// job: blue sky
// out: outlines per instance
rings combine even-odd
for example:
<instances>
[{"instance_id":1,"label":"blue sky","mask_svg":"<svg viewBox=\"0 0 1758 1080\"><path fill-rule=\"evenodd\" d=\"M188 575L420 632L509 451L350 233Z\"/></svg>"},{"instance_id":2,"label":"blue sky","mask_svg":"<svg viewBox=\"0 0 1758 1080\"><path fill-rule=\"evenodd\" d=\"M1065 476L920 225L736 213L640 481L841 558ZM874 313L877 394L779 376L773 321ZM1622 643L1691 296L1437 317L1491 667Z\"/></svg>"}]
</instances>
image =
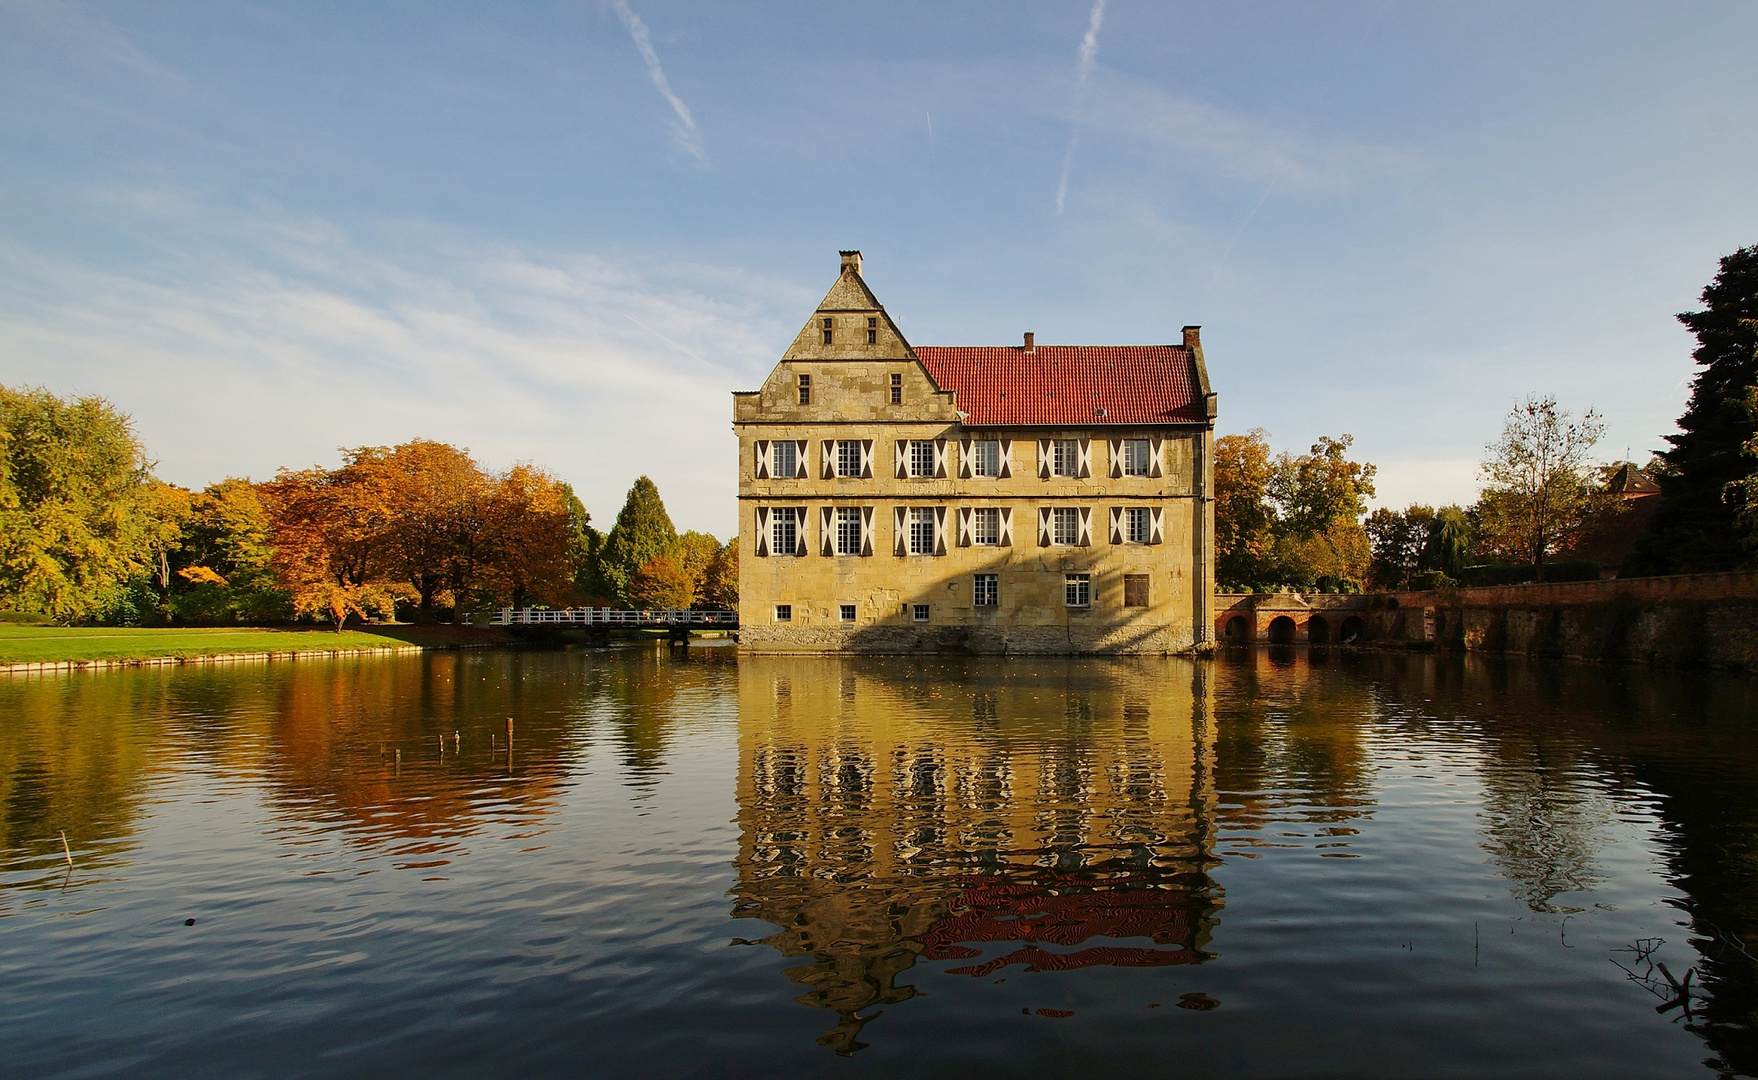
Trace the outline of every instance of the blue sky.
<instances>
[{"instance_id":1,"label":"blue sky","mask_svg":"<svg viewBox=\"0 0 1758 1080\"><path fill-rule=\"evenodd\" d=\"M1263 426L1282 449L1346 431L1381 472L1381 502L1469 500L1482 450L1515 398L1532 391L1605 415L1604 458L1657 447L1685 402L1691 341L1671 315L1692 306L1721 254L1758 241L1758 4L1050 3L834 5L622 2L81 4L0 0L0 382L103 395L131 414L166 478L188 485L338 460L337 447L429 437L467 445L490 468L533 459L572 483L605 526L636 475L653 475L681 528L733 531L735 475L729 392L757 385L836 276L838 247L863 249L869 283L916 344L1014 343L1029 328L1045 343L1171 343L1185 323L1201 324L1225 433Z\"/></svg>"}]
</instances>

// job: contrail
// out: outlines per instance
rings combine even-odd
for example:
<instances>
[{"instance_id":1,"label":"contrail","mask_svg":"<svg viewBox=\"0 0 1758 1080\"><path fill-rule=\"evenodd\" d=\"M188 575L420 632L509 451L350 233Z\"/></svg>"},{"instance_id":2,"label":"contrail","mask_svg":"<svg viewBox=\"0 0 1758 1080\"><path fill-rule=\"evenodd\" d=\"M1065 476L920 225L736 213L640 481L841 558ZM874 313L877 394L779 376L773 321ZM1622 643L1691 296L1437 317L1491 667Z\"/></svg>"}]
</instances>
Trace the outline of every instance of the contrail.
<instances>
[{"instance_id":1,"label":"contrail","mask_svg":"<svg viewBox=\"0 0 1758 1080\"><path fill-rule=\"evenodd\" d=\"M1101 28L1107 0L1095 0L1089 19L1089 25L1078 50L1077 57L1075 94L1077 98L1082 94L1095 67L1098 47L1098 34ZM1057 216L1062 215L1069 184L1074 154L1078 141L1078 127L1071 135L1065 155L1055 200Z\"/></svg>"},{"instance_id":2,"label":"contrail","mask_svg":"<svg viewBox=\"0 0 1758 1080\"><path fill-rule=\"evenodd\" d=\"M649 79L676 114L678 120L672 124L677 144L702 164L707 164L707 155L700 138L700 133L686 104L672 91L651 42L648 29L642 20L632 10L626 0L612 0L611 5L630 34L646 65Z\"/></svg>"}]
</instances>

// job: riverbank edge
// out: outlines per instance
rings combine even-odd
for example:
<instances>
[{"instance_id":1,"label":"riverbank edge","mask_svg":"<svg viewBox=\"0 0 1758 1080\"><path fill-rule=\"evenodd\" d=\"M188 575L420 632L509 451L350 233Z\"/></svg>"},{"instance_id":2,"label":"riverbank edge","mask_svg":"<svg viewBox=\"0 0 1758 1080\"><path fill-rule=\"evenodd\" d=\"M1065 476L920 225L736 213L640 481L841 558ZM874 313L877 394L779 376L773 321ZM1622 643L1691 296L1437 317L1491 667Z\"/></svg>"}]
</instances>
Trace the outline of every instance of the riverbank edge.
<instances>
[{"instance_id":1,"label":"riverbank edge","mask_svg":"<svg viewBox=\"0 0 1758 1080\"><path fill-rule=\"evenodd\" d=\"M0 675L21 675L186 665L283 661L306 659L330 659L353 656L375 656L495 648L517 648L516 643L484 642L327 649L277 650L231 653L199 654L81 660L0 663Z\"/></svg>"}]
</instances>

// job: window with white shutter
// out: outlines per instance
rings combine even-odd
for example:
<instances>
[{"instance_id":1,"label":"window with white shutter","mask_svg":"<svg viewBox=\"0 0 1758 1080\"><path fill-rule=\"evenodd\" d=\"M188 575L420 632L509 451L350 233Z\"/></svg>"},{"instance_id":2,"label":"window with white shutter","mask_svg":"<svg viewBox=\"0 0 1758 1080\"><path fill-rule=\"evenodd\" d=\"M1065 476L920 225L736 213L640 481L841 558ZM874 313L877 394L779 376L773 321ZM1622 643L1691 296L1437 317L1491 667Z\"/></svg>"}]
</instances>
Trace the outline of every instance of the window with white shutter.
<instances>
[{"instance_id":1,"label":"window with white shutter","mask_svg":"<svg viewBox=\"0 0 1758 1080\"><path fill-rule=\"evenodd\" d=\"M1044 547L1052 546L1051 520L1053 512L1051 508L1041 507L1038 511L1038 526L1039 546Z\"/></svg>"},{"instance_id":2,"label":"window with white shutter","mask_svg":"<svg viewBox=\"0 0 1758 1080\"><path fill-rule=\"evenodd\" d=\"M1109 544L1118 545L1123 542L1122 519L1124 513L1123 508L1111 507L1109 513Z\"/></svg>"},{"instance_id":3,"label":"window with white shutter","mask_svg":"<svg viewBox=\"0 0 1758 1080\"><path fill-rule=\"evenodd\" d=\"M970 475L987 478L998 478L1001 474L1001 463L1000 442L995 440L982 440L972 443L972 467Z\"/></svg>"},{"instance_id":4,"label":"window with white shutter","mask_svg":"<svg viewBox=\"0 0 1758 1080\"><path fill-rule=\"evenodd\" d=\"M937 478L945 478L949 476L949 465L948 442L944 439L933 440L933 470L932 475Z\"/></svg>"},{"instance_id":5,"label":"window with white shutter","mask_svg":"<svg viewBox=\"0 0 1758 1080\"><path fill-rule=\"evenodd\" d=\"M874 441L865 439L861 444L860 456L859 477L864 478L872 478L874 474Z\"/></svg>"},{"instance_id":6,"label":"window with white shutter","mask_svg":"<svg viewBox=\"0 0 1758 1080\"><path fill-rule=\"evenodd\" d=\"M1009 508L1002 508L999 512L1000 529L998 542L998 546L1010 548L1013 544L1013 524L1012 520L1013 510Z\"/></svg>"},{"instance_id":7,"label":"window with white shutter","mask_svg":"<svg viewBox=\"0 0 1758 1080\"><path fill-rule=\"evenodd\" d=\"M864 524L866 517L871 512L869 508L843 507L836 510L834 546L836 555L857 556L863 554L864 542Z\"/></svg>"},{"instance_id":8,"label":"window with white shutter","mask_svg":"<svg viewBox=\"0 0 1758 1080\"><path fill-rule=\"evenodd\" d=\"M1052 540L1054 544L1073 546L1080 542L1080 511L1075 508L1060 507L1054 509L1052 521Z\"/></svg>"},{"instance_id":9,"label":"window with white shutter","mask_svg":"<svg viewBox=\"0 0 1758 1080\"><path fill-rule=\"evenodd\" d=\"M1001 541L1001 510L994 508L981 508L969 512L971 516L971 541L978 546L998 546Z\"/></svg>"},{"instance_id":10,"label":"window with white shutter","mask_svg":"<svg viewBox=\"0 0 1758 1080\"><path fill-rule=\"evenodd\" d=\"M874 552L874 529L873 522L875 510L873 507L861 507L860 512L860 555L871 557Z\"/></svg>"},{"instance_id":11,"label":"window with white shutter","mask_svg":"<svg viewBox=\"0 0 1758 1080\"><path fill-rule=\"evenodd\" d=\"M835 533L833 525L833 518L836 512L832 507L826 506L820 508L820 556L829 557L837 553L834 544Z\"/></svg>"},{"instance_id":12,"label":"window with white shutter","mask_svg":"<svg viewBox=\"0 0 1758 1080\"><path fill-rule=\"evenodd\" d=\"M771 475L776 478L794 478L796 474L796 442L789 440L773 442L771 449Z\"/></svg>"},{"instance_id":13,"label":"window with white shutter","mask_svg":"<svg viewBox=\"0 0 1758 1080\"><path fill-rule=\"evenodd\" d=\"M1038 443L1038 474L1041 479L1048 479L1052 474L1052 440L1040 439Z\"/></svg>"},{"instance_id":14,"label":"window with white shutter","mask_svg":"<svg viewBox=\"0 0 1758 1080\"><path fill-rule=\"evenodd\" d=\"M1109 463L1109 477L1114 478L1120 478L1123 474L1123 452L1124 440L1112 439L1108 441Z\"/></svg>"},{"instance_id":15,"label":"window with white shutter","mask_svg":"<svg viewBox=\"0 0 1758 1080\"><path fill-rule=\"evenodd\" d=\"M936 520L935 507L916 507L909 510L909 553L913 555L934 555L936 547Z\"/></svg>"},{"instance_id":16,"label":"window with white shutter","mask_svg":"<svg viewBox=\"0 0 1758 1080\"><path fill-rule=\"evenodd\" d=\"M1011 464L1012 440L999 440L998 460L999 464L997 476L1004 479L1011 478L1012 474Z\"/></svg>"},{"instance_id":17,"label":"window with white shutter","mask_svg":"<svg viewBox=\"0 0 1758 1080\"><path fill-rule=\"evenodd\" d=\"M796 470L794 474L795 478L805 479L809 477L809 459L808 450L809 444L807 440L797 440L795 444L796 448Z\"/></svg>"},{"instance_id":18,"label":"window with white shutter","mask_svg":"<svg viewBox=\"0 0 1758 1080\"><path fill-rule=\"evenodd\" d=\"M1084 478L1091 477L1092 456L1090 440L1077 440L1077 460L1075 476Z\"/></svg>"},{"instance_id":19,"label":"window with white shutter","mask_svg":"<svg viewBox=\"0 0 1758 1080\"><path fill-rule=\"evenodd\" d=\"M1082 508L1078 510L1079 520L1079 533L1077 541L1079 546L1090 546L1092 542L1091 535L1091 508Z\"/></svg>"},{"instance_id":20,"label":"window with white shutter","mask_svg":"<svg viewBox=\"0 0 1758 1080\"><path fill-rule=\"evenodd\" d=\"M972 527L973 511L968 508L959 508L957 512L957 543L959 547L969 547L972 542Z\"/></svg>"},{"instance_id":21,"label":"window with white shutter","mask_svg":"<svg viewBox=\"0 0 1758 1080\"><path fill-rule=\"evenodd\" d=\"M821 452L820 456L821 462L820 479L831 479L838 475L837 466L837 443L833 440L820 440Z\"/></svg>"},{"instance_id":22,"label":"window with white shutter","mask_svg":"<svg viewBox=\"0 0 1758 1080\"><path fill-rule=\"evenodd\" d=\"M904 507L894 507L894 554L898 556L904 556L908 554L908 510Z\"/></svg>"},{"instance_id":23,"label":"window with white shutter","mask_svg":"<svg viewBox=\"0 0 1758 1080\"><path fill-rule=\"evenodd\" d=\"M770 442L766 440L758 440L753 443L754 461L754 479L768 479L770 475L769 464Z\"/></svg>"},{"instance_id":24,"label":"window with white shutter","mask_svg":"<svg viewBox=\"0 0 1758 1080\"><path fill-rule=\"evenodd\" d=\"M799 520L797 508L792 507L776 507L770 509L770 549L773 554L779 556L803 555L801 529L803 523Z\"/></svg>"},{"instance_id":25,"label":"window with white shutter","mask_svg":"<svg viewBox=\"0 0 1758 1080\"><path fill-rule=\"evenodd\" d=\"M940 456L936 451L936 442L932 440L913 440L909 445L908 475L915 478L928 478L938 475L937 466Z\"/></svg>"},{"instance_id":26,"label":"window with white shutter","mask_svg":"<svg viewBox=\"0 0 1758 1080\"><path fill-rule=\"evenodd\" d=\"M933 538L933 554L937 556L943 556L947 554L948 548L948 530L947 526L948 508L942 506L933 508L934 533Z\"/></svg>"},{"instance_id":27,"label":"window with white shutter","mask_svg":"<svg viewBox=\"0 0 1758 1080\"><path fill-rule=\"evenodd\" d=\"M1122 476L1148 477L1151 471L1151 450L1149 440L1143 439L1122 440Z\"/></svg>"},{"instance_id":28,"label":"window with white shutter","mask_svg":"<svg viewBox=\"0 0 1758 1080\"><path fill-rule=\"evenodd\" d=\"M1081 442L1077 440L1056 440L1052 447L1052 474L1059 477L1076 477L1080 476L1081 456Z\"/></svg>"},{"instance_id":29,"label":"window with white shutter","mask_svg":"<svg viewBox=\"0 0 1758 1080\"><path fill-rule=\"evenodd\" d=\"M895 450L895 478L906 478L910 475L909 470L909 450L910 444L908 440L896 440L894 444Z\"/></svg>"},{"instance_id":30,"label":"window with white shutter","mask_svg":"<svg viewBox=\"0 0 1758 1080\"><path fill-rule=\"evenodd\" d=\"M1149 469L1148 476L1153 477L1162 477L1164 470L1163 458L1164 450L1164 440L1158 438L1150 440L1149 459Z\"/></svg>"},{"instance_id":31,"label":"window with white shutter","mask_svg":"<svg viewBox=\"0 0 1758 1080\"><path fill-rule=\"evenodd\" d=\"M753 535L755 539L755 554L759 557L767 557L769 553L769 531L771 514L769 508L758 506L755 510L755 529Z\"/></svg>"},{"instance_id":32,"label":"window with white shutter","mask_svg":"<svg viewBox=\"0 0 1758 1080\"><path fill-rule=\"evenodd\" d=\"M958 477L962 479L969 478L973 475L973 440L965 439L959 442L959 454Z\"/></svg>"},{"instance_id":33,"label":"window with white shutter","mask_svg":"<svg viewBox=\"0 0 1758 1080\"><path fill-rule=\"evenodd\" d=\"M1138 544L1149 544L1151 530L1149 509L1145 507L1131 507L1126 509L1124 516L1124 539L1127 543Z\"/></svg>"},{"instance_id":34,"label":"window with white shutter","mask_svg":"<svg viewBox=\"0 0 1758 1080\"><path fill-rule=\"evenodd\" d=\"M797 507L794 512L797 529L794 554L799 557L805 557L808 553L807 531L808 513L806 507Z\"/></svg>"},{"instance_id":35,"label":"window with white shutter","mask_svg":"<svg viewBox=\"0 0 1758 1080\"><path fill-rule=\"evenodd\" d=\"M1150 515L1148 543L1157 545L1164 543L1164 531L1163 508L1153 508Z\"/></svg>"}]
</instances>

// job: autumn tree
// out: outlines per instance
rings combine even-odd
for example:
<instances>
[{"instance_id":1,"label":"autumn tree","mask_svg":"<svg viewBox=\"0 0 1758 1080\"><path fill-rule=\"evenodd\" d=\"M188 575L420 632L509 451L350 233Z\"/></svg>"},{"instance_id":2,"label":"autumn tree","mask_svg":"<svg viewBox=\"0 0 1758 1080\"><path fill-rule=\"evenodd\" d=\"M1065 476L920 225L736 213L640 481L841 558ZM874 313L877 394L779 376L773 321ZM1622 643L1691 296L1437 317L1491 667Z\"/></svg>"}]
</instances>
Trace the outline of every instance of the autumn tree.
<instances>
[{"instance_id":1,"label":"autumn tree","mask_svg":"<svg viewBox=\"0 0 1758 1080\"><path fill-rule=\"evenodd\" d=\"M675 558L678 553L678 535L666 511L656 486L650 478L641 475L632 486L617 519L606 540L602 558L604 577L619 599L628 599L635 572L660 555Z\"/></svg>"},{"instance_id":2,"label":"autumn tree","mask_svg":"<svg viewBox=\"0 0 1758 1080\"><path fill-rule=\"evenodd\" d=\"M1229 435L1216 440L1214 458L1216 575L1222 583L1248 583L1258 581L1266 571L1274 546L1275 515L1268 498L1268 488L1274 471L1267 432L1259 427L1244 435Z\"/></svg>"},{"instance_id":3,"label":"autumn tree","mask_svg":"<svg viewBox=\"0 0 1758 1080\"><path fill-rule=\"evenodd\" d=\"M706 569L698 600L702 606L720 610L736 610L739 605L739 555L738 538L736 534L721 547Z\"/></svg>"},{"instance_id":4,"label":"autumn tree","mask_svg":"<svg viewBox=\"0 0 1758 1080\"><path fill-rule=\"evenodd\" d=\"M178 545L171 561L178 583L171 603L179 620L267 622L291 613L287 596L276 587L270 543L270 518L254 486L246 479L228 478L190 495Z\"/></svg>"},{"instance_id":5,"label":"autumn tree","mask_svg":"<svg viewBox=\"0 0 1758 1080\"><path fill-rule=\"evenodd\" d=\"M1749 407L1748 396L1758 384L1758 244L1722 257L1715 279L1700 293L1704 308L1676 316L1698 339L1692 358L1699 367L1685 411L1678 421L1679 434L1670 435L1658 479L1664 497L1625 565L1625 573L1657 574L1717 571L1753 565L1758 559L1758 547L1745 546L1741 519L1758 495L1758 482L1753 482L1753 460L1745 451L1758 437L1758 409Z\"/></svg>"},{"instance_id":6,"label":"autumn tree","mask_svg":"<svg viewBox=\"0 0 1758 1080\"><path fill-rule=\"evenodd\" d=\"M154 477L128 418L98 396L63 400L45 390L0 388L0 607L70 619L92 618L131 581L157 569L176 537L176 497Z\"/></svg>"},{"instance_id":7,"label":"autumn tree","mask_svg":"<svg viewBox=\"0 0 1758 1080\"><path fill-rule=\"evenodd\" d=\"M259 486L259 496L269 515L273 540L273 565L278 586L288 594L296 614L330 620L339 633L349 616L394 618L397 601L419 601L418 593L403 579L384 537L389 529L390 510L382 490L367 472L345 468L332 471L316 467L302 471L281 470L274 480Z\"/></svg>"},{"instance_id":8,"label":"autumn tree","mask_svg":"<svg viewBox=\"0 0 1758 1080\"><path fill-rule=\"evenodd\" d=\"M566 603L572 597L574 577L574 517L568 503L572 491L539 468L524 463L493 479L481 536L473 544L478 560L469 568L470 578L456 580L454 589L473 588L485 597L507 599L513 605Z\"/></svg>"},{"instance_id":9,"label":"autumn tree","mask_svg":"<svg viewBox=\"0 0 1758 1080\"><path fill-rule=\"evenodd\" d=\"M651 559L632 575L628 595L632 605L641 610L671 610L689 608L692 599L695 583L680 559L662 555Z\"/></svg>"},{"instance_id":10,"label":"autumn tree","mask_svg":"<svg viewBox=\"0 0 1758 1080\"><path fill-rule=\"evenodd\" d=\"M357 477L362 489L382 503L386 521L377 542L392 574L406 582L418 595L417 622L433 622L436 606L454 606L458 592L468 589L479 577L484 554L477 549L486 532L493 483L466 451L433 440L418 439L393 447L362 447L346 451L343 471Z\"/></svg>"},{"instance_id":11,"label":"autumn tree","mask_svg":"<svg viewBox=\"0 0 1758 1080\"><path fill-rule=\"evenodd\" d=\"M691 582L691 595L690 606L705 606L708 570L722 549L721 543L712 535L692 530L681 534L678 543L678 560L684 572Z\"/></svg>"},{"instance_id":12,"label":"autumn tree","mask_svg":"<svg viewBox=\"0 0 1758 1080\"><path fill-rule=\"evenodd\" d=\"M1480 549L1511 561L1538 566L1541 578L1544 559L1571 544L1589 523L1601 499L1588 455L1605 430L1599 416L1590 409L1577 419L1557 407L1555 399L1548 396L1527 398L1508 413L1501 437L1488 445L1480 470L1486 482L1476 508Z\"/></svg>"}]
</instances>

